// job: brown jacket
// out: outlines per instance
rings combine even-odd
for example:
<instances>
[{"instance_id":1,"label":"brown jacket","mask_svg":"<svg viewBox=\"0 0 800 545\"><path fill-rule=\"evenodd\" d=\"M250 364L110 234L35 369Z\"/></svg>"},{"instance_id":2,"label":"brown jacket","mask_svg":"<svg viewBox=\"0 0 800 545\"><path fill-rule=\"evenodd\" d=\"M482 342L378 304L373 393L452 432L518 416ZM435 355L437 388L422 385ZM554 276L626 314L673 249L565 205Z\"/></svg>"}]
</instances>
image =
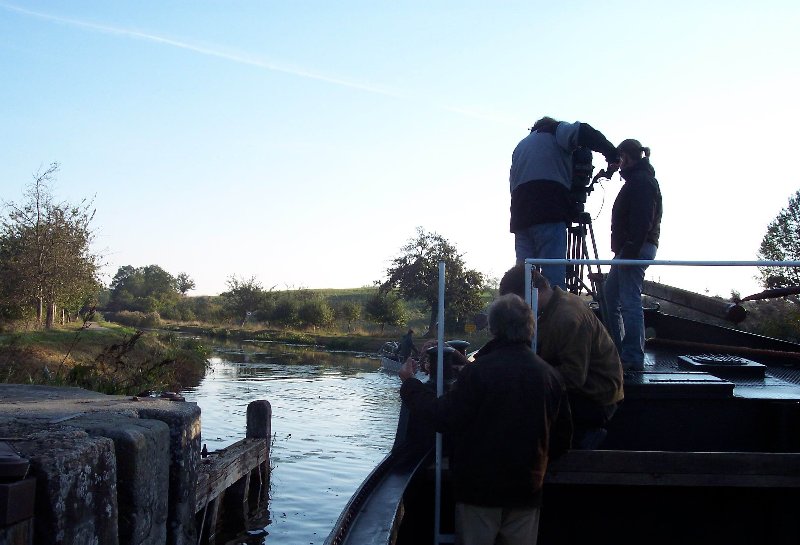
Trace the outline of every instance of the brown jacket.
<instances>
[{"instance_id":1,"label":"brown jacket","mask_svg":"<svg viewBox=\"0 0 800 545\"><path fill-rule=\"evenodd\" d=\"M621 401L623 397L623 372L618 353L607 330L582 298L554 286L552 296L540 313L538 321L538 353L544 359L559 370L569 393L577 393L602 405L607 405Z\"/></svg>"}]
</instances>

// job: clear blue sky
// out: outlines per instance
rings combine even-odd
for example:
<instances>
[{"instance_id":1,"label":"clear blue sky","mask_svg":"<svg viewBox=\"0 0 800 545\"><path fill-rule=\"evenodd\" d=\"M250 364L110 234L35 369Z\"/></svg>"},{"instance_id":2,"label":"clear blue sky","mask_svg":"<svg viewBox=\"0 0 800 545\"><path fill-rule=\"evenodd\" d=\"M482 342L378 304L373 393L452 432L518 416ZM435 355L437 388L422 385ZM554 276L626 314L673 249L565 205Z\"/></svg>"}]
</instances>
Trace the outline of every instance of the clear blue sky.
<instances>
[{"instance_id":1,"label":"clear blue sky","mask_svg":"<svg viewBox=\"0 0 800 545\"><path fill-rule=\"evenodd\" d=\"M105 255L107 280L122 265L158 264L173 274L188 272L196 281L198 294L219 294L229 276L257 277L265 287L356 287L373 283L418 226L444 235L464 253L468 265L498 278L514 262L513 237L508 231L508 171L512 149L542 115L591 123L615 143L633 136L649 146L665 200L659 259L754 259L767 225L799 187L797 134L800 123L800 2L736 2L546 2L158 1L0 1L0 199L19 200L34 171L56 160L61 166L55 193L67 201L96 196L96 249ZM722 295L754 289L753 271L650 270L650 278ZM602 258L611 258L608 242L610 208L622 182L618 176L593 193L589 203Z\"/></svg>"}]
</instances>

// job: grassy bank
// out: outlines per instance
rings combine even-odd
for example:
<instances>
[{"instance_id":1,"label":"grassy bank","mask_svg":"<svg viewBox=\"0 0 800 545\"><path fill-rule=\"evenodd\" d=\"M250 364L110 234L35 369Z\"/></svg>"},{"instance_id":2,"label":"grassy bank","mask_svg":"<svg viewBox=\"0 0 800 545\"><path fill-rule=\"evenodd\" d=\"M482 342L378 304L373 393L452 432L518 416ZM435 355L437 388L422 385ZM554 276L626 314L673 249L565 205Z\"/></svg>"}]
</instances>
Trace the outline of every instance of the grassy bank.
<instances>
[{"instance_id":1,"label":"grassy bank","mask_svg":"<svg viewBox=\"0 0 800 545\"><path fill-rule=\"evenodd\" d=\"M189 324L174 322L163 324L160 331L143 333L134 328L108 322L101 322L90 327L75 323L50 330L23 331L0 334L0 382L75 386L111 394L133 395L146 391L180 390L198 383L205 373L210 352L207 346L215 340L255 340L281 343L313 345L329 349L375 353L386 341L397 341L404 331L397 329L387 329L384 333L359 331L274 329L252 324L242 327ZM470 335L448 335L447 339L460 338L467 340L477 349L489 338L485 331ZM418 335L415 339L418 348L426 340ZM177 332L209 340L200 341Z\"/></svg>"},{"instance_id":2,"label":"grassy bank","mask_svg":"<svg viewBox=\"0 0 800 545\"><path fill-rule=\"evenodd\" d=\"M221 340L244 340L249 339L290 344L307 344L319 346L331 350L344 350L366 352L376 352L386 341L397 341L405 331L393 330L380 333L348 332L324 330L326 331L266 329L255 326L239 327L224 327L208 325L184 324L174 322L166 326L167 329ZM490 338L486 330L472 334L445 335L447 339L459 338L469 341L473 347L478 348ZM419 346L426 340L418 335L415 339L415 343Z\"/></svg>"},{"instance_id":3,"label":"grassy bank","mask_svg":"<svg viewBox=\"0 0 800 545\"><path fill-rule=\"evenodd\" d=\"M131 395L150 390L179 390L183 387L198 383L206 369L209 350L196 340L179 338L173 334L142 333L133 329L109 323L87 327L79 323L51 330L24 331L0 335L0 382L76 386L106 393Z\"/></svg>"}]
</instances>

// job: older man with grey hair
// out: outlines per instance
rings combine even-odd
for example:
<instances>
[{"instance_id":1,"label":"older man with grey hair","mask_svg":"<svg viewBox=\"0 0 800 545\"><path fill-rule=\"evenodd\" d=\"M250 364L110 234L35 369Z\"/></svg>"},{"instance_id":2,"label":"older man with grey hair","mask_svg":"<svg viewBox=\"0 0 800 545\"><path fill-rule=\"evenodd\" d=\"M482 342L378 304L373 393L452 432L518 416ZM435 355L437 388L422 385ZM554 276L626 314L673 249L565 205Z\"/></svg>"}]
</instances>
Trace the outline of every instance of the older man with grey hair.
<instances>
[{"instance_id":1,"label":"older man with grey hair","mask_svg":"<svg viewBox=\"0 0 800 545\"><path fill-rule=\"evenodd\" d=\"M399 394L412 412L432 420L437 430L448 434L453 447L450 462L456 499L456 525L457 543L464 545L494 544L498 537L509 545L536 543L542 486L548 460L565 452L571 442L571 423L564 383L558 373L530 349L535 326L534 314L520 297L510 294L498 298L489 309L489 325L493 338L479 351L474 363L465 366L452 389L440 399L413 376L413 363L409 359L400 370L400 378L404 381Z\"/></svg>"}]
</instances>

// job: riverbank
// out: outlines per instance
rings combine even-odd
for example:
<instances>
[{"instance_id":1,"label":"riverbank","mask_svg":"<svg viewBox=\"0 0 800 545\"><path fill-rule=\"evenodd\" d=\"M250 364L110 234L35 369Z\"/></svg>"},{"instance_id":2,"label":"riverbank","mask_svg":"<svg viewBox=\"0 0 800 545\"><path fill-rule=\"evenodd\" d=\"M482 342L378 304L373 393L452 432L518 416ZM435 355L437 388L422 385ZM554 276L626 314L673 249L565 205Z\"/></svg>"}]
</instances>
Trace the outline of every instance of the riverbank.
<instances>
[{"instance_id":1,"label":"riverbank","mask_svg":"<svg viewBox=\"0 0 800 545\"><path fill-rule=\"evenodd\" d=\"M180 390L182 386L196 384L204 376L210 351L195 339L180 338L172 333L144 332L111 323L103 322L99 324L70 324L49 330L19 331L0 335L0 383L39 384L57 386L76 386L104 393L133 395L148 390Z\"/></svg>"},{"instance_id":2,"label":"riverbank","mask_svg":"<svg viewBox=\"0 0 800 545\"><path fill-rule=\"evenodd\" d=\"M285 330L281 329L187 324L176 322L164 324L160 330L142 332L134 328L108 322L86 324L74 323L50 330L19 331L0 335L0 383L36 384L58 386L75 386L109 394L133 395L146 391L179 391L187 387L197 385L205 373L210 352L208 346L215 341L250 340L295 345L311 345L330 351L344 351L376 353L386 341L397 341L402 333L394 330L381 334L367 334L355 332ZM474 349L482 346L488 338L486 330L472 334L448 335L447 339L460 338L469 341ZM414 340L419 348L427 340L419 335Z\"/></svg>"},{"instance_id":3,"label":"riverbank","mask_svg":"<svg viewBox=\"0 0 800 545\"><path fill-rule=\"evenodd\" d=\"M398 340L405 331L394 331L383 334L364 334L349 332L333 332L327 331L321 332L269 329L226 327L206 325L172 323L164 327L166 330L215 339L226 340L254 340L290 344L305 344L314 345L329 350L334 350L368 352L377 352L384 343ZM447 339L459 338L468 341L473 348L478 348L488 341L490 334L485 330L470 334L446 334ZM418 335L415 339L415 343L419 348L427 339Z\"/></svg>"}]
</instances>

